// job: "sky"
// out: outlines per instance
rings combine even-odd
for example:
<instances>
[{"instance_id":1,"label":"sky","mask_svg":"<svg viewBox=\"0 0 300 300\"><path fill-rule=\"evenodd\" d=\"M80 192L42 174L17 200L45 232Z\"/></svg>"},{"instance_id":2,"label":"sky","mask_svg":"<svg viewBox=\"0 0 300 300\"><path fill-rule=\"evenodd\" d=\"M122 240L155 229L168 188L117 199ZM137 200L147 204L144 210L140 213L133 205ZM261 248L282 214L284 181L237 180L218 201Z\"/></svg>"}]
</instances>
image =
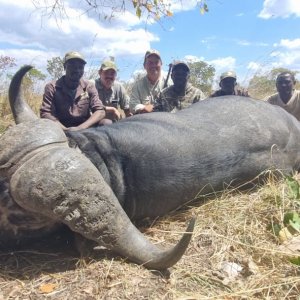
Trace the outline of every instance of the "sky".
<instances>
[{"instance_id":1,"label":"sky","mask_svg":"<svg viewBox=\"0 0 300 300\"><path fill-rule=\"evenodd\" d=\"M0 55L15 57L17 67L30 63L46 74L47 60L57 56L63 57L65 53L72 50L81 52L85 56L88 63L86 69L100 66L102 61L113 56L118 66L118 80L128 81L138 72L143 69L143 56L148 49L157 49L161 54L164 72L168 72L168 65L174 60L197 61L202 60L214 66L216 70L216 83L222 71L235 70L240 84L246 86L251 78L256 74L261 75L276 67L283 67L300 72L300 0L206 0L210 11L202 15L197 1L175 0L168 0L173 16L157 23L143 17L139 19L131 8L131 1L125 1L128 9L125 13L116 13L112 19L101 18L94 10L87 11L82 5L83 1L76 0L64 1L64 13L51 18L41 6L45 2L51 3L55 0L0 0ZM104 3L116 3L121 1L98 1Z\"/></svg>"}]
</instances>

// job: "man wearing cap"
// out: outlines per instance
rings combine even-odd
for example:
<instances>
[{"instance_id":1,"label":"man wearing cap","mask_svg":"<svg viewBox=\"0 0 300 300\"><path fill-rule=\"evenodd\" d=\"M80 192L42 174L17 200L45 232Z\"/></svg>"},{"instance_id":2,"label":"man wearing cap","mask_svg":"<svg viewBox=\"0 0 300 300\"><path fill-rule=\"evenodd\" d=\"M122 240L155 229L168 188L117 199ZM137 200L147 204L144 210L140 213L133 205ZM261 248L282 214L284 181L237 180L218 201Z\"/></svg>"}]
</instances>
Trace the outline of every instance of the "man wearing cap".
<instances>
[{"instance_id":1,"label":"man wearing cap","mask_svg":"<svg viewBox=\"0 0 300 300\"><path fill-rule=\"evenodd\" d=\"M145 52L144 63L144 67L146 71L146 75L141 78L135 82L133 86L132 91L130 98L130 105L132 110L136 113L148 112L152 111L154 101L157 97L159 93L164 87L165 83L165 79L162 75L162 62L160 54L157 50L152 50Z\"/></svg>"},{"instance_id":2,"label":"man wearing cap","mask_svg":"<svg viewBox=\"0 0 300 300\"><path fill-rule=\"evenodd\" d=\"M203 93L200 89L193 87L191 83L188 82L190 75L190 70L189 65L182 61L178 61L173 63L171 77L173 81L173 85L162 90L157 99L156 100L153 110L154 112L158 111L162 111L174 113L178 111L188 107L194 103L204 99L205 97Z\"/></svg>"},{"instance_id":3,"label":"man wearing cap","mask_svg":"<svg viewBox=\"0 0 300 300\"><path fill-rule=\"evenodd\" d=\"M100 77L95 80L95 85L98 92L99 96L105 107L106 114L104 122L108 124L120 119L121 115L118 109L119 107L123 110L126 117L131 116L129 105L130 99L127 94L125 89L121 83L115 81L117 74L117 67L114 61L109 60L102 62L100 69L98 73Z\"/></svg>"},{"instance_id":4,"label":"man wearing cap","mask_svg":"<svg viewBox=\"0 0 300 300\"><path fill-rule=\"evenodd\" d=\"M236 83L237 78L236 73L233 71L228 71L221 74L220 79L219 85L221 89L218 90L209 96L212 97L216 97L228 95L236 95L249 97L248 92L248 91L237 88L237 81Z\"/></svg>"},{"instance_id":5,"label":"man wearing cap","mask_svg":"<svg viewBox=\"0 0 300 300\"><path fill-rule=\"evenodd\" d=\"M277 76L276 81L276 88L278 93L272 95L266 99L271 104L280 106L288 112L293 115L300 121L300 91L295 89L296 80L294 74L290 72L282 72Z\"/></svg>"},{"instance_id":6,"label":"man wearing cap","mask_svg":"<svg viewBox=\"0 0 300 300\"><path fill-rule=\"evenodd\" d=\"M65 75L55 81L48 83L45 87L42 105L40 111L40 117L50 119L60 124L64 131L74 131L88 128L92 126L99 125L101 121L105 116L104 106L99 98L97 91L94 84L82 78L86 62L84 58L80 53L73 51L66 53L63 62L65 71Z\"/></svg>"}]
</instances>

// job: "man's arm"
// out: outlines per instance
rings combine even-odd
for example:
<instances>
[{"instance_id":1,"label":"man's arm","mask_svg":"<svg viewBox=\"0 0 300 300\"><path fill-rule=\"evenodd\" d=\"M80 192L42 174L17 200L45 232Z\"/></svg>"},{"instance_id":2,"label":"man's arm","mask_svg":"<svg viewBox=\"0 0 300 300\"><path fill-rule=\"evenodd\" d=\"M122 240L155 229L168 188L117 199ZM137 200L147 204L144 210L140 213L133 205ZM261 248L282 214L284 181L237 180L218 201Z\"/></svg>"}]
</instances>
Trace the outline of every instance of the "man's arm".
<instances>
[{"instance_id":1,"label":"man's arm","mask_svg":"<svg viewBox=\"0 0 300 300\"><path fill-rule=\"evenodd\" d=\"M139 98L140 98L139 92L138 89L138 82L135 82L132 88L132 91L130 97L130 109L133 111L136 105L140 104L141 102Z\"/></svg>"},{"instance_id":2,"label":"man's arm","mask_svg":"<svg viewBox=\"0 0 300 300\"><path fill-rule=\"evenodd\" d=\"M105 118L105 108L102 102L99 97L97 90L94 83L90 83L87 87L87 91L90 99L90 109L92 113L91 115L86 121L75 127L70 127L66 129L72 131L73 131L90 128L91 127L96 124L98 124L101 120Z\"/></svg>"},{"instance_id":3,"label":"man's arm","mask_svg":"<svg viewBox=\"0 0 300 300\"><path fill-rule=\"evenodd\" d=\"M130 109L130 98L125 88L122 84L120 84L119 99L120 107L124 112L125 116L128 117L133 115Z\"/></svg>"},{"instance_id":4,"label":"man's arm","mask_svg":"<svg viewBox=\"0 0 300 300\"><path fill-rule=\"evenodd\" d=\"M87 120L78 126L76 127L72 127L66 128L66 130L75 131L83 129L86 129L91 127L94 125L99 123L105 116L105 112L102 108L102 110L98 110L93 113Z\"/></svg>"},{"instance_id":5,"label":"man's arm","mask_svg":"<svg viewBox=\"0 0 300 300\"><path fill-rule=\"evenodd\" d=\"M45 87L44 91L42 104L40 110L40 117L43 118L49 119L59 124L63 130L67 130L67 127L66 127L60 122L56 116L56 109L54 103L53 103L55 95L55 88L53 84L54 83L47 83Z\"/></svg>"},{"instance_id":6,"label":"man's arm","mask_svg":"<svg viewBox=\"0 0 300 300\"><path fill-rule=\"evenodd\" d=\"M153 110L151 111L156 112L163 111L163 96L162 92L160 92L156 100L155 101L153 108Z\"/></svg>"},{"instance_id":7,"label":"man's arm","mask_svg":"<svg viewBox=\"0 0 300 300\"><path fill-rule=\"evenodd\" d=\"M58 121L58 119L56 116L56 110L53 101L54 101L55 93L55 88L53 84L51 83L47 83L49 84L46 84L44 91L42 104L40 110L40 117L42 118L46 118L54 121Z\"/></svg>"}]
</instances>

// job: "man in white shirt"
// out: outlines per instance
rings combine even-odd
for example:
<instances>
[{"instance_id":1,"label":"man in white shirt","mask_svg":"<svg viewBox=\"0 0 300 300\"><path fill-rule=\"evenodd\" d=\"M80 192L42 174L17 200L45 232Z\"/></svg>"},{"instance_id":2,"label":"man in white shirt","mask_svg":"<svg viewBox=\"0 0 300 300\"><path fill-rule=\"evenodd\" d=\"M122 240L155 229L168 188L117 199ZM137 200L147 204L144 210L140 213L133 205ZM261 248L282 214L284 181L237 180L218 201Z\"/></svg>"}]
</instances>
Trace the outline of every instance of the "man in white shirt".
<instances>
[{"instance_id":1,"label":"man in white shirt","mask_svg":"<svg viewBox=\"0 0 300 300\"><path fill-rule=\"evenodd\" d=\"M144 67L147 73L147 74L138 80L134 83L130 97L130 106L134 113L140 113L152 111L153 105L155 100L160 92L165 86L165 80L162 75L162 62L160 54L157 50L152 49L146 52L144 59Z\"/></svg>"},{"instance_id":2,"label":"man in white shirt","mask_svg":"<svg viewBox=\"0 0 300 300\"><path fill-rule=\"evenodd\" d=\"M295 86L296 82L294 74L290 72L283 72L278 75L276 81L276 86L278 93L271 96L266 99L271 104L280 106L288 112L293 115L300 121L300 90L295 90Z\"/></svg>"}]
</instances>

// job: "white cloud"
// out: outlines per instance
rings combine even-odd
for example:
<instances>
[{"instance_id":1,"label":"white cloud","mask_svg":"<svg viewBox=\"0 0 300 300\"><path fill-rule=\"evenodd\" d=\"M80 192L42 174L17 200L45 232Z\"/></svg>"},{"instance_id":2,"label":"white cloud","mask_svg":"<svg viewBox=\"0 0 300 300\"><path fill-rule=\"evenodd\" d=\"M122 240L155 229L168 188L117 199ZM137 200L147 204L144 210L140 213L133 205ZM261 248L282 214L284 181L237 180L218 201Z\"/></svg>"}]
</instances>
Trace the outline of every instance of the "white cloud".
<instances>
[{"instance_id":1,"label":"white cloud","mask_svg":"<svg viewBox=\"0 0 300 300\"><path fill-rule=\"evenodd\" d=\"M193 63L193 62L204 61L214 67L216 71L216 73L219 73L230 70L234 70L236 66L236 60L235 58L230 56L228 57L221 57L210 61L205 59L204 57L200 57L192 55L186 55L184 58L185 61Z\"/></svg>"},{"instance_id":2,"label":"white cloud","mask_svg":"<svg viewBox=\"0 0 300 300\"><path fill-rule=\"evenodd\" d=\"M185 61L194 63L192 62L204 61L214 67L216 71L213 85L213 89L217 89L218 87L220 75L223 72L231 70L235 70L236 66L236 60L235 58L230 56L228 57L222 57L212 60L207 60L203 57L199 57L192 55L186 55L184 58Z\"/></svg>"},{"instance_id":3,"label":"white cloud","mask_svg":"<svg viewBox=\"0 0 300 300\"><path fill-rule=\"evenodd\" d=\"M273 63L273 65L287 68L294 70L299 70L300 68L300 51L289 51L285 52L277 52L275 53L277 54L272 57L276 58L276 62Z\"/></svg>"},{"instance_id":4,"label":"white cloud","mask_svg":"<svg viewBox=\"0 0 300 300\"><path fill-rule=\"evenodd\" d=\"M248 63L247 68L248 69L252 71L257 71L262 68L261 64L252 61Z\"/></svg>"},{"instance_id":5,"label":"white cloud","mask_svg":"<svg viewBox=\"0 0 300 300\"><path fill-rule=\"evenodd\" d=\"M233 57L229 56L229 57L218 58L210 61L207 61L208 63L213 65L216 68L217 72L228 71L226 70L231 70L235 69L236 59Z\"/></svg>"},{"instance_id":6,"label":"white cloud","mask_svg":"<svg viewBox=\"0 0 300 300\"><path fill-rule=\"evenodd\" d=\"M257 63L259 62L249 62L247 68L250 70L259 71L259 73L266 73L272 69L281 67L286 68L292 70L300 70L300 39L288 40L290 39L281 39L279 42L274 44L274 50L265 58L263 62Z\"/></svg>"},{"instance_id":7,"label":"white cloud","mask_svg":"<svg viewBox=\"0 0 300 300\"><path fill-rule=\"evenodd\" d=\"M290 50L294 50L296 49L300 50L300 38L299 38L292 40L286 39L282 39L278 44L274 44L275 47L281 47L286 48Z\"/></svg>"},{"instance_id":8,"label":"white cloud","mask_svg":"<svg viewBox=\"0 0 300 300\"><path fill-rule=\"evenodd\" d=\"M61 15L58 19L52 18L42 17L41 12L34 7L31 0L12 0L8 1L4 0L0 0L0 41L2 48L1 53L15 58L18 66L30 63L45 72L47 61L53 57L58 56L62 57L65 52L72 50L80 51L91 61L98 65L102 59L110 56L119 57L120 59L125 56L130 59L137 60L141 59L147 49L151 48L151 43L159 41L159 37L148 31L143 28L139 28L135 26L141 22L137 17L129 12L119 15L117 19L113 19L109 21L101 21L96 14L86 13L82 10L70 7L70 3L76 5L77 1L65 2L65 9L66 15ZM7 12L15 12L12 14Z\"/></svg>"},{"instance_id":9,"label":"white cloud","mask_svg":"<svg viewBox=\"0 0 300 300\"><path fill-rule=\"evenodd\" d=\"M184 57L184 61L192 63L202 61L204 61L204 57L199 57L192 55L187 55Z\"/></svg>"},{"instance_id":10,"label":"white cloud","mask_svg":"<svg viewBox=\"0 0 300 300\"><path fill-rule=\"evenodd\" d=\"M236 43L239 45L244 46L249 46L252 44L248 41L244 40L240 40Z\"/></svg>"},{"instance_id":11,"label":"white cloud","mask_svg":"<svg viewBox=\"0 0 300 300\"><path fill-rule=\"evenodd\" d=\"M234 39L233 41L237 43L237 45L243 46L260 47L264 47L269 46L269 44L264 42L251 41L247 40L238 40Z\"/></svg>"},{"instance_id":12,"label":"white cloud","mask_svg":"<svg viewBox=\"0 0 300 300\"><path fill-rule=\"evenodd\" d=\"M285 18L289 17L293 15L297 16L298 18L300 15L300 1L298 0L265 0L263 6L263 8L258 15L258 17L265 19L280 17Z\"/></svg>"},{"instance_id":13,"label":"white cloud","mask_svg":"<svg viewBox=\"0 0 300 300\"><path fill-rule=\"evenodd\" d=\"M271 53L271 57L272 57L274 61L273 64L274 67L285 67L294 70L299 70L300 68L300 38L299 38L292 40L286 39L282 39L277 43L273 44L276 50Z\"/></svg>"},{"instance_id":14,"label":"white cloud","mask_svg":"<svg viewBox=\"0 0 300 300\"><path fill-rule=\"evenodd\" d=\"M182 1L176 0L170 0L165 2L170 4L170 10L175 13L181 11L185 11L194 9L198 4L199 1L195 0L180 0Z\"/></svg>"}]
</instances>

